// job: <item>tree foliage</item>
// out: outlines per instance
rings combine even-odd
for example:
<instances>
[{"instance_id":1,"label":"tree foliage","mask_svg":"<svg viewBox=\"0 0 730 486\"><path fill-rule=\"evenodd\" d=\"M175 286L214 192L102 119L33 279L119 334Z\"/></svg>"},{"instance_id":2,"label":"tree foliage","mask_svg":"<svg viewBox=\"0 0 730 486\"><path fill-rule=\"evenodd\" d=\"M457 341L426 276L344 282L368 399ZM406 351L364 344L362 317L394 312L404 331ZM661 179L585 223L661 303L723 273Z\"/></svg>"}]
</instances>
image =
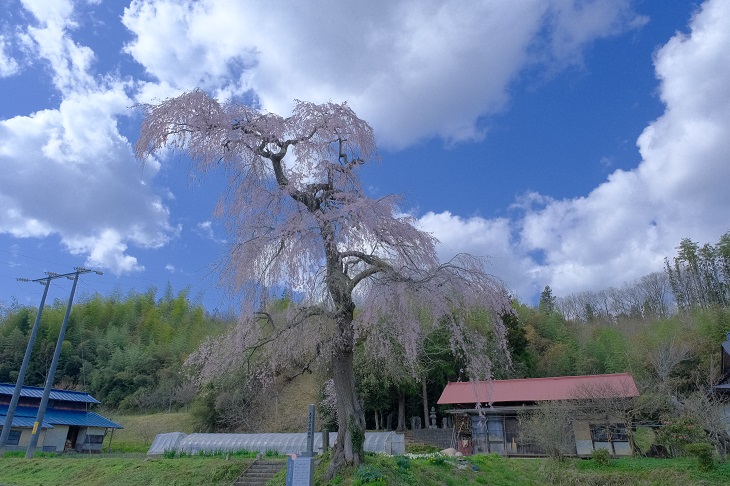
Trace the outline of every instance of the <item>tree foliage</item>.
<instances>
[{"instance_id":1,"label":"tree foliage","mask_svg":"<svg viewBox=\"0 0 730 486\"><path fill-rule=\"evenodd\" d=\"M219 333L231 324L205 314L201 306L191 303L186 290L174 295L170 292L158 300L155 288L143 293L133 292L126 296L113 295L108 297L97 295L82 299L72 308L68 330L61 352L55 386L88 391L106 406L123 408L132 411L151 411L168 410L190 402L195 394L183 369L183 361L208 335ZM16 307L0 319L0 382L15 383L22 361L37 310L30 307ZM57 301L45 307L25 382L28 385L43 386L64 315L66 302Z\"/></svg>"}]
</instances>

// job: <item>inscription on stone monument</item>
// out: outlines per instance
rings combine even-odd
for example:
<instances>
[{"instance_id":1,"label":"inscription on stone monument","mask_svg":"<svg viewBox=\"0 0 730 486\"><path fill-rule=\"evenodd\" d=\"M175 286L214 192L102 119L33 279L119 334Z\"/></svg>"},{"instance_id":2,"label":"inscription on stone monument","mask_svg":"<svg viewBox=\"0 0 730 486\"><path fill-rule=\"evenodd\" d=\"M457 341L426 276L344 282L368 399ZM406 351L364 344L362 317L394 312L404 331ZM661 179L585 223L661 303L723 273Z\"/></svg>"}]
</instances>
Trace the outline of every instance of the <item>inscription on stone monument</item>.
<instances>
[{"instance_id":1,"label":"inscription on stone monument","mask_svg":"<svg viewBox=\"0 0 730 486\"><path fill-rule=\"evenodd\" d=\"M286 486L311 486L313 483L314 461L313 457L295 457L290 456L287 465Z\"/></svg>"}]
</instances>

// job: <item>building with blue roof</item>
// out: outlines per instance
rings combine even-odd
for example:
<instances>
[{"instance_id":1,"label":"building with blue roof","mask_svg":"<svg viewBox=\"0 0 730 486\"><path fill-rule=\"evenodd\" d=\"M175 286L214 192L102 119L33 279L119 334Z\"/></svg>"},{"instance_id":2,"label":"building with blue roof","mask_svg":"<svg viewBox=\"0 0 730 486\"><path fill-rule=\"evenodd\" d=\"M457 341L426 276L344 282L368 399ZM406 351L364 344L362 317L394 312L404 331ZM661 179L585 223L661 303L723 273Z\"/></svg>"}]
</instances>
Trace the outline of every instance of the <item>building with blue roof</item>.
<instances>
[{"instance_id":1,"label":"building with blue roof","mask_svg":"<svg viewBox=\"0 0 730 486\"><path fill-rule=\"evenodd\" d=\"M47 452L100 452L103 441L108 431L124 427L88 409L100 402L88 393L56 389L52 389L38 440L38 446ZM14 414L10 434L6 446L6 450L26 449L29 441L43 394L43 388L24 386L21 391L19 402ZM15 385L7 384L0 384L0 432L5 421Z\"/></svg>"}]
</instances>

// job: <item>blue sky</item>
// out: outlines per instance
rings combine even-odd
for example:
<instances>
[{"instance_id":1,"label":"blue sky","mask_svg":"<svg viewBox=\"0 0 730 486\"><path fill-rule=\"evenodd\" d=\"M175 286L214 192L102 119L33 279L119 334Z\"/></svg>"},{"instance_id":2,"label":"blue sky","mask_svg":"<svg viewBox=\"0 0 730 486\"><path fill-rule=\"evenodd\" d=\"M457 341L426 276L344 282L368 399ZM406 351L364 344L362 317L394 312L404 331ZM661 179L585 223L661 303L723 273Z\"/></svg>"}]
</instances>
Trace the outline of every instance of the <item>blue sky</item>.
<instances>
[{"instance_id":1,"label":"blue sky","mask_svg":"<svg viewBox=\"0 0 730 486\"><path fill-rule=\"evenodd\" d=\"M382 159L362 174L371 194L403 193L403 207L440 240L439 252L444 260L461 251L491 257L491 269L524 301L532 303L546 284L559 296L620 285L661 269L682 238L714 243L729 229L730 190L730 2L719 0L696 2L648 0L489 0L469 2L440 0L283 2L212 0L137 0L131 1L1 0L0 43L0 303L37 304L43 287L16 281L88 265L105 273L82 276L80 294L173 287L174 292L186 288L210 310L230 310L233 301L220 289L217 268L226 251L227 235L212 211L226 184L221 174L195 174L188 161L176 154L141 165L131 154L140 120L132 105L158 100L198 87L223 98L233 96L257 100L264 109L286 115L294 100L347 102L375 128ZM50 297L65 300L71 283L56 281Z\"/></svg>"}]
</instances>

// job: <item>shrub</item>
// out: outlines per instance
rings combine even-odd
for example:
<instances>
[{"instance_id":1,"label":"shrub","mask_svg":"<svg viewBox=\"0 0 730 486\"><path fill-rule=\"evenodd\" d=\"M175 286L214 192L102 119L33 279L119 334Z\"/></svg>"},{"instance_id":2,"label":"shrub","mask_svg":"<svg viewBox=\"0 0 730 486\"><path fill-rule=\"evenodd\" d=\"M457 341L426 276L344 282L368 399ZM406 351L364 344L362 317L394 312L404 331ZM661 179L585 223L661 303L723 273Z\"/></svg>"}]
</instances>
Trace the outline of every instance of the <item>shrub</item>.
<instances>
[{"instance_id":1,"label":"shrub","mask_svg":"<svg viewBox=\"0 0 730 486\"><path fill-rule=\"evenodd\" d=\"M441 450L437 447L432 445L426 444L412 444L406 443L406 451L411 454L430 454L439 452Z\"/></svg>"},{"instance_id":2,"label":"shrub","mask_svg":"<svg viewBox=\"0 0 730 486\"><path fill-rule=\"evenodd\" d=\"M382 471L376 467L368 465L360 465L357 470L355 474L355 485L364 485L372 483L385 483L386 477Z\"/></svg>"},{"instance_id":3,"label":"shrub","mask_svg":"<svg viewBox=\"0 0 730 486\"><path fill-rule=\"evenodd\" d=\"M697 443L701 443L706 441L706 433L694 420L688 417L681 417L677 419L664 421L662 426L657 433L657 442L665 446L671 450L676 454L682 454L686 445Z\"/></svg>"},{"instance_id":4,"label":"shrub","mask_svg":"<svg viewBox=\"0 0 730 486\"><path fill-rule=\"evenodd\" d=\"M25 457L26 452L21 450L18 450L14 451L7 451L5 452L3 457L8 458L14 457L23 458Z\"/></svg>"},{"instance_id":5,"label":"shrub","mask_svg":"<svg viewBox=\"0 0 730 486\"><path fill-rule=\"evenodd\" d=\"M685 445L684 450L687 455L697 458L699 468L704 471L708 471L714 468L715 464L713 459L714 447L713 445L705 442L695 443Z\"/></svg>"},{"instance_id":6,"label":"shrub","mask_svg":"<svg viewBox=\"0 0 730 486\"><path fill-rule=\"evenodd\" d=\"M408 457L404 456L395 456L395 462L399 469L404 469L406 470L410 468L410 460Z\"/></svg>"},{"instance_id":7,"label":"shrub","mask_svg":"<svg viewBox=\"0 0 730 486\"><path fill-rule=\"evenodd\" d=\"M445 458L441 455L433 455L428 458L429 463L437 465L441 465L445 463Z\"/></svg>"},{"instance_id":8,"label":"shrub","mask_svg":"<svg viewBox=\"0 0 730 486\"><path fill-rule=\"evenodd\" d=\"M611 458L610 452L607 449L601 448L597 449L594 449L591 455L592 460L599 466L606 466L610 464Z\"/></svg>"}]
</instances>

